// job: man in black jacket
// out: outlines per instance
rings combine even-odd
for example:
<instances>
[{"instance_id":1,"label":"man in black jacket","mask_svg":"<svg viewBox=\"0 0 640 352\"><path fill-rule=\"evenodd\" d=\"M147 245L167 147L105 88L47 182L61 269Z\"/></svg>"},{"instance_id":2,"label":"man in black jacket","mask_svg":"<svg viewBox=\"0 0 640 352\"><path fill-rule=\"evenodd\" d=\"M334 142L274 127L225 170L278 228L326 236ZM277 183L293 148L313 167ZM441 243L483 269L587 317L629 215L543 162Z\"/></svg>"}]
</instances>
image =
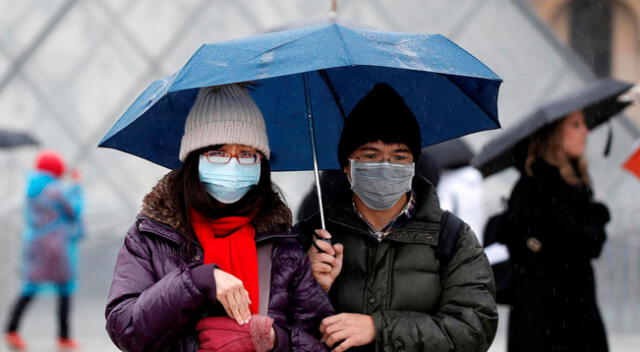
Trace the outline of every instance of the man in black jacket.
<instances>
[{"instance_id":1,"label":"man in black jacket","mask_svg":"<svg viewBox=\"0 0 640 352\"><path fill-rule=\"evenodd\" d=\"M497 326L494 286L490 266L477 239L469 227L454 216L441 211L434 186L422 177L415 176L415 163L421 151L420 131L415 117L402 98L387 84L378 84L358 103L346 121L338 147L339 162L351 185L351 190L345 190L334 203L326 205L326 229L320 230L318 215L300 222L297 228L311 258L313 275L327 293L338 314L325 319L320 327L324 342L336 351L352 350L365 351L486 351L492 342ZM329 238L333 244L320 240Z\"/></svg>"}]
</instances>

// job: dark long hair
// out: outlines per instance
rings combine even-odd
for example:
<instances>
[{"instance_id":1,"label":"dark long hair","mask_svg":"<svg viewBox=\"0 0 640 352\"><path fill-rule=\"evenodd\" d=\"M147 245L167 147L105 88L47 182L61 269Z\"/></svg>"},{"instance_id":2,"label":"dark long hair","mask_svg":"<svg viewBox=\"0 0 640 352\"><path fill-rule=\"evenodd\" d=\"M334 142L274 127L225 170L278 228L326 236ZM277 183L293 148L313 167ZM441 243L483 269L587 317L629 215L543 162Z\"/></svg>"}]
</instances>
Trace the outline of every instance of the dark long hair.
<instances>
[{"instance_id":1,"label":"dark long hair","mask_svg":"<svg viewBox=\"0 0 640 352\"><path fill-rule=\"evenodd\" d=\"M219 149L222 145L216 145L192 151L186 158L181 168L177 171L176 182L176 189L173 193L176 198L174 203L179 205L179 211L184 219L181 231L192 243L197 242L191 225L190 208L194 208L199 213L211 219L216 219L228 216L251 216L253 226L265 222L273 210L284 202L280 195L280 190L271 180L271 168L268 160L262 155L261 164L261 172L259 182L240 200L231 204L223 204L209 195L199 178L199 156L206 151Z\"/></svg>"}]
</instances>

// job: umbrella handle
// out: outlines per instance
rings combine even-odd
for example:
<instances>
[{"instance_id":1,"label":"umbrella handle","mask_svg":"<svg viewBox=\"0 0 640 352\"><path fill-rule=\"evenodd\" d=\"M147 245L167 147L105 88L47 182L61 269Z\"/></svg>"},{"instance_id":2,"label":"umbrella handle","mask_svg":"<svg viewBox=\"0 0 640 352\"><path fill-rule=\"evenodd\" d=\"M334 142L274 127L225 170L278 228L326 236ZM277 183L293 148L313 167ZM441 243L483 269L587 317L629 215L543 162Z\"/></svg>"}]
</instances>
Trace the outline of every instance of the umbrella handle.
<instances>
[{"instance_id":1,"label":"umbrella handle","mask_svg":"<svg viewBox=\"0 0 640 352\"><path fill-rule=\"evenodd\" d=\"M313 236L314 236L314 240L312 242L313 246L321 253L322 253L326 252L320 248L316 243L315 239L319 240L332 244L331 240L330 239L321 237L314 233Z\"/></svg>"}]
</instances>

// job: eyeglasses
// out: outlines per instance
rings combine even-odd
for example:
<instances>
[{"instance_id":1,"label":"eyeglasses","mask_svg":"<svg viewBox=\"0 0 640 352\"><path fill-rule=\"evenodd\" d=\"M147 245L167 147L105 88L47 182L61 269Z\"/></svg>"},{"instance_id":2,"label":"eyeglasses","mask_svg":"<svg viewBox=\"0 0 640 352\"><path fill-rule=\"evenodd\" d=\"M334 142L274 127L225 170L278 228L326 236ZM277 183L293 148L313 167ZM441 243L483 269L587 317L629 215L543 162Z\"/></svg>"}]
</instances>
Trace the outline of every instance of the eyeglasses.
<instances>
[{"instance_id":1,"label":"eyeglasses","mask_svg":"<svg viewBox=\"0 0 640 352\"><path fill-rule=\"evenodd\" d=\"M236 158L239 164L246 165L252 165L260 163L261 157L259 153L249 152L241 152L237 154L233 155L227 152L216 150L212 150L202 154L209 163L220 164L225 164L229 163L232 157Z\"/></svg>"},{"instance_id":2,"label":"eyeglasses","mask_svg":"<svg viewBox=\"0 0 640 352\"><path fill-rule=\"evenodd\" d=\"M392 164L409 164L413 162L413 161L410 155L400 154L393 155L387 158L381 153L365 152L365 153L354 155L353 158L358 161L363 162L375 163L387 161Z\"/></svg>"}]
</instances>

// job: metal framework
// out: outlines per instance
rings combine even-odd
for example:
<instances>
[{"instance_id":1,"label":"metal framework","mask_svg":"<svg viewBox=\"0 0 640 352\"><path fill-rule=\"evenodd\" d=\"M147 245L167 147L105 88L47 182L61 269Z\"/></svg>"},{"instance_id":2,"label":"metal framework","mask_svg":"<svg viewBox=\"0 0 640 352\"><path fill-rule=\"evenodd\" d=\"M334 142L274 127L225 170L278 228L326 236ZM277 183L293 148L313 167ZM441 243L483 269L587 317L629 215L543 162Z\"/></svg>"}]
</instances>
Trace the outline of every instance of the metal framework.
<instances>
[{"instance_id":1,"label":"metal framework","mask_svg":"<svg viewBox=\"0 0 640 352\"><path fill-rule=\"evenodd\" d=\"M214 32L228 37L242 29L243 33L258 33L286 23L323 17L332 8L329 0L306 1L272 0L261 2L246 0L192 0L178 1L168 0L112 1L102 0L51 0L47 1L25 0L21 11L13 15L0 15L0 54L8 63L0 78L0 101L14 88L27 89L46 116L36 118L35 124L45 120L61 131L73 144L68 150L71 164L81 163L93 169L95 174L119 203L123 213L132 214L140 200L135 190L147 189L151 186L136 177L139 170L123 167L109 167L105 156L95 151L98 140L137 94L153 80L178 70L169 64L174 57L185 57L180 52L185 43L204 41ZM490 26L487 16L501 22L500 14L507 11L523 21L515 24L514 33L502 33L496 29L491 30L506 37L533 32L538 42L522 44L547 48L553 58L545 75L540 77L519 96L522 102L501 101L501 118L507 126L529 107L533 106L555 94L564 81L579 82L591 79L593 75L574 53L560 43L546 26L539 21L525 0L502 0L488 1L466 0L447 1L401 0L396 1L370 0L345 0L337 3L338 18L375 25L381 28L396 30L430 32L434 29L461 44L475 48L481 59L496 59L498 75L513 69L506 63L514 53L508 48L496 46L494 53L474 45L481 25ZM52 71L37 59L39 54L65 26L72 26L78 17L90 18L96 24L86 50L75 60L76 64L72 71L62 79L68 87L79 87L82 76L92 69L100 54L100 48L106 45L120 46L114 55L123 62L140 61L141 65L130 72L127 83L120 87L119 98L104 111L97 111L91 123L74 108L74 97L60 94L46 75ZM607 295L623 302L630 302L634 288L640 287L637 276L619 277L615 267L634 268L636 275L639 259L630 255L620 258L619 253L631 253L626 246L632 242L630 234L624 233L613 240L615 253L606 257L604 272L612 272L612 288L624 281L625 288ZM155 15L153 8L166 6L174 13L170 19L174 28L167 37L153 41L161 44L158 50L150 50L144 45L149 38L133 30L127 21L130 14L141 10L151 22ZM18 47L10 36L37 11L43 12L42 6L55 9L48 13L31 39ZM615 122L617 138L639 138L640 132L636 125L625 118ZM603 176L606 194L617 194L626 180L624 173L618 172ZM620 322L623 326L640 325L640 320L636 317ZM486 38L483 46L490 47L502 39ZM503 90L521 86L513 81L506 81ZM413 8L428 8L424 14L416 13ZM12 0L0 0L0 8L6 8L1 4ZM640 245L635 242L630 247L638 249ZM7 117L0 116L0 121L9 121ZM106 219L112 214L102 214Z\"/></svg>"}]
</instances>

